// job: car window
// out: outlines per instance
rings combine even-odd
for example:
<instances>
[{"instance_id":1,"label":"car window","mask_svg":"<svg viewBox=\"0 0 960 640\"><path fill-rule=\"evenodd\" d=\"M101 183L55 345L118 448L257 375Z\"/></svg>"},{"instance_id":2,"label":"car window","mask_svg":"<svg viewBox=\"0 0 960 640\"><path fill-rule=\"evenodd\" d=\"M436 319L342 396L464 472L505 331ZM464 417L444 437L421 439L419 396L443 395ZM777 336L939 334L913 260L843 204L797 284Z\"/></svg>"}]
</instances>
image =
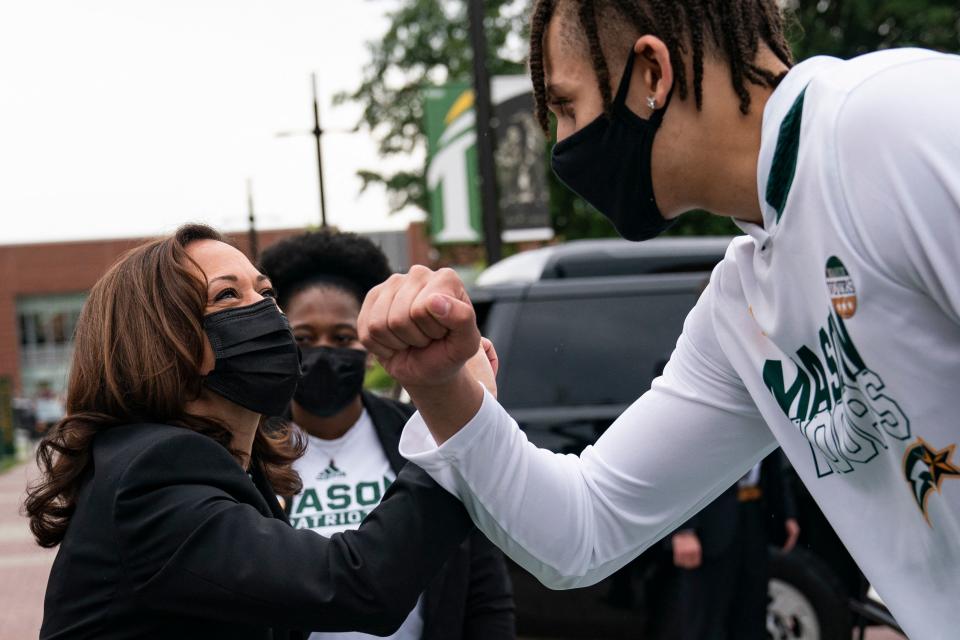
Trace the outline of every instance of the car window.
<instances>
[{"instance_id":1,"label":"car window","mask_svg":"<svg viewBox=\"0 0 960 640\"><path fill-rule=\"evenodd\" d=\"M649 388L653 378L660 373L674 347L686 315L695 304L699 291L538 300L523 303L511 342L510 352L501 375L500 398L506 408L562 407L630 403Z\"/></svg>"}]
</instances>

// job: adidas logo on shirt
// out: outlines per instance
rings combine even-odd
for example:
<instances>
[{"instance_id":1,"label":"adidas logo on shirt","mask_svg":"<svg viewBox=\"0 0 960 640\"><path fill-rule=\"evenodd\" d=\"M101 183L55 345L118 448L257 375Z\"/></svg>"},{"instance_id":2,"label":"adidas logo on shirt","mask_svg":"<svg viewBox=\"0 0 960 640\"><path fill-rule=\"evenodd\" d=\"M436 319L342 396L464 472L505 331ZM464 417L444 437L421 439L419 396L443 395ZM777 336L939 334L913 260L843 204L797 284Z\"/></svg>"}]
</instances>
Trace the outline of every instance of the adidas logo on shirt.
<instances>
[{"instance_id":1,"label":"adidas logo on shirt","mask_svg":"<svg viewBox=\"0 0 960 640\"><path fill-rule=\"evenodd\" d=\"M321 481L339 477L346 477L347 474L338 468L332 459L326 468L317 474L316 480Z\"/></svg>"}]
</instances>

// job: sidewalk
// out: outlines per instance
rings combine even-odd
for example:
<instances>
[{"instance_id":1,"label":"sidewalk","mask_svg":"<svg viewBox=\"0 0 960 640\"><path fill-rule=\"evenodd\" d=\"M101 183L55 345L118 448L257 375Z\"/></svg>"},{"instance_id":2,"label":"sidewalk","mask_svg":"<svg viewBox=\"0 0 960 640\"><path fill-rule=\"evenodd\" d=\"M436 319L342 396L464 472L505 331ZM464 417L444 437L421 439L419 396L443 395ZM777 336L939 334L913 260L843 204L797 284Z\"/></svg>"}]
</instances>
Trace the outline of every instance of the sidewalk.
<instances>
[{"instance_id":1,"label":"sidewalk","mask_svg":"<svg viewBox=\"0 0 960 640\"><path fill-rule=\"evenodd\" d=\"M22 503L27 482L36 476L36 468L30 461L0 474L0 638L7 640L37 639L42 617L44 592L51 564L55 556L55 550L43 550L35 544L28 528L27 520L19 515L19 509Z\"/></svg>"}]
</instances>

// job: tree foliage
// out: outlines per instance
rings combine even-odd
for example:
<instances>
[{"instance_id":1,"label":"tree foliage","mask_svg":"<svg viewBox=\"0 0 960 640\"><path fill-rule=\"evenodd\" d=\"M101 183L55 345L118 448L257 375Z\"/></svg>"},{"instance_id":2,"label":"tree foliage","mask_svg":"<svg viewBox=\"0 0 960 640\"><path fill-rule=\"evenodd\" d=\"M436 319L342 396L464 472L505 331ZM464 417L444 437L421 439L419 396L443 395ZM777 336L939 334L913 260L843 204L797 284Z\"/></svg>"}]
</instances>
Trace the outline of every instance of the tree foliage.
<instances>
[{"instance_id":1,"label":"tree foliage","mask_svg":"<svg viewBox=\"0 0 960 640\"><path fill-rule=\"evenodd\" d=\"M391 26L381 39L367 44L371 59L355 92L338 96L337 101L355 101L364 106L360 126L369 129L377 141L381 156L415 158L407 166L392 172L371 169L359 172L365 186L376 183L386 186L393 211L411 205L427 210L425 162L422 158L425 141L422 89L455 80L470 81L472 61L465 0L401 0L399 6L388 14ZM794 0L788 3L794 13L791 40L798 61L817 53L847 58L876 49L913 45L949 51L960 50L960 2L956 0ZM485 0L488 58L487 63L492 75L525 72L525 64L528 0ZM611 225L560 184L549 170L551 217L558 237L565 239L616 235ZM737 233L732 221L700 212L688 213L668 232L676 235Z\"/></svg>"},{"instance_id":2,"label":"tree foliage","mask_svg":"<svg viewBox=\"0 0 960 640\"><path fill-rule=\"evenodd\" d=\"M791 39L796 58L800 60L815 55L828 55L846 58L876 50L895 47L916 46L954 52L960 49L960 4L955 0L804 0L793 4L795 25Z\"/></svg>"},{"instance_id":3,"label":"tree foliage","mask_svg":"<svg viewBox=\"0 0 960 640\"><path fill-rule=\"evenodd\" d=\"M364 68L361 83L354 92L336 96L336 102L355 101L364 106L359 126L369 130L375 138L381 156L387 158L395 156L421 158L426 140L422 97L424 88L454 81L472 81L472 51L469 43L467 5L464 0L404 0L388 14L389 29L380 40L367 43L371 61ZM491 75L524 73L525 43L522 39L526 27L527 2L515 0L485 0L485 24L488 42L487 65ZM392 172L370 169L359 173L365 187L375 183L385 185L393 211L412 205L427 211L427 197L424 160Z\"/></svg>"}]
</instances>

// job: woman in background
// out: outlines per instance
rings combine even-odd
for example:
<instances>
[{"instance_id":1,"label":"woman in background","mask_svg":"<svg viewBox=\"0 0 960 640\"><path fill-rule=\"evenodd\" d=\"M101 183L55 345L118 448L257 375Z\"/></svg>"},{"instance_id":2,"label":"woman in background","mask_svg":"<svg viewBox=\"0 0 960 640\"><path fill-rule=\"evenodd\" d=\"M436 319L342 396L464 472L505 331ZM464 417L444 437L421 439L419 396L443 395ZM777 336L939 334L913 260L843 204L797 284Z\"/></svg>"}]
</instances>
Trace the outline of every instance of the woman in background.
<instances>
[{"instance_id":1,"label":"woman in background","mask_svg":"<svg viewBox=\"0 0 960 640\"><path fill-rule=\"evenodd\" d=\"M400 626L428 583L472 529L462 505L411 464L398 476L387 495L358 530L327 538L290 527L275 496L297 494L301 484L291 464L300 453L285 432L267 434L260 428L261 418L284 410L301 375L298 351L285 316L278 310L269 280L212 228L186 225L170 237L145 244L124 256L94 285L77 324L65 417L40 444L37 457L43 477L29 491L25 507L32 531L41 547L60 547L47 585L41 638L222 638L226 640L301 638L299 630L360 631L388 636Z\"/></svg>"},{"instance_id":2,"label":"woman in background","mask_svg":"<svg viewBox=\"0 0 960 640\"><path fill-rule=\"evenodd\" d=\"M406 462L397 451L402 428L415 409L409 405L382 398L362 390L369 357L358 339L357 319L366 292L392 275L385 255L372 241L357 235L326 230L285 239L264 250L260 267L273 284L302 353L304 374L287 414L306 437L306 454L293 464L303 480L303 488L289 503L291 525L299 529L309 529L325 536L354 529L379 502ZM514 611L511 589L503 555L476 530L459 548L428 587L393 638L405 640L510 639L514 637ZM314 633L310 640L341 640L370 637L362 634Z\"/></svg>"}]
</instances>

